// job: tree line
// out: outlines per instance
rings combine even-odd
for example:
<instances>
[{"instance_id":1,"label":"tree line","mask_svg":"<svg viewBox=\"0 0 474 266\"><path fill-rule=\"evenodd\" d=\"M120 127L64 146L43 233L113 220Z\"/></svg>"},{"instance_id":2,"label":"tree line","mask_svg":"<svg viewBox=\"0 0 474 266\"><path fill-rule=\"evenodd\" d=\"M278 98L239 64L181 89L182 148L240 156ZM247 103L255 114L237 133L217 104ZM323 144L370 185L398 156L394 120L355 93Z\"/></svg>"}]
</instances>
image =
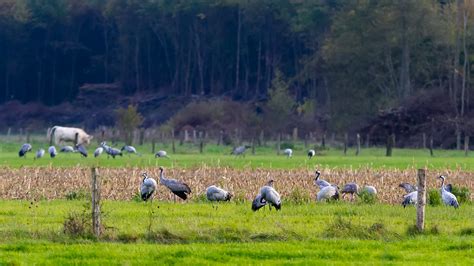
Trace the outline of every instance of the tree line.
<instances>
[{"instance_id":1,"label":"tree line","mask_svg":"<svg viewBox=\"0 0 474 266\"><path fill-rule=\"evenodd\" d=\"M36 101L51 105L74 99L81 85L88 83L118 83L124 95L145 92L153 92L171 95L227 96L235 100L267 100L276 76L280 74L287 85L294 111L298 112L302 106L327 114L334 129L343 128L349 124L375 114L378 110L397 105L421 91L440 90L444 92L456 119L460 119L471 110L471 50L474 46L473 31L474 6L471 1L459 0L376 0L361 0L357 1L329 0L302 1L294 0L264 0L252 1L230 0L82 0L2 0L0 4L0 102L15 100L26 102Z\"/></svg>"}]
</instances>

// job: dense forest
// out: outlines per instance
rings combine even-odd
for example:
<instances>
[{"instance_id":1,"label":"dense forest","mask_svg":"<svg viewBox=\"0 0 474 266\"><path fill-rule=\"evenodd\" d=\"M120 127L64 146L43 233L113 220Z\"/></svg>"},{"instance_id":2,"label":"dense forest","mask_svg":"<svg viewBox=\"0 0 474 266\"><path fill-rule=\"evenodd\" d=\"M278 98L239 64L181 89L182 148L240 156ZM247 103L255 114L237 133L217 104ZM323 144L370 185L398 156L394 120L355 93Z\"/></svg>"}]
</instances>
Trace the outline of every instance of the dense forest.
<instances>
[{"instance_id":1,"label":"dense forest","mask_svg":"<svg viewBox=\"0 0 474 266\"><path fill-rule=\"evenodd\" d=\"M470 52L474 47L474 6L471 1L457 0L362 0L356 1L334 0L261 0L255 1L227 0L0 0L0 103L16 100L24 103L33 102L54 105L73 100L77 95L80 87L87 83L116 83L124 96L145 93L182 96L225 97L238 101L266 101L277 72L286 83L291 97L298 106L308 106L329 117L330 127L336 129L377 116L379 110L399 106L418 95L432 92L440 95L449 116L455 121L461 121L471 110L471 64L474 60Z\"/></svg>"}]
</instances>

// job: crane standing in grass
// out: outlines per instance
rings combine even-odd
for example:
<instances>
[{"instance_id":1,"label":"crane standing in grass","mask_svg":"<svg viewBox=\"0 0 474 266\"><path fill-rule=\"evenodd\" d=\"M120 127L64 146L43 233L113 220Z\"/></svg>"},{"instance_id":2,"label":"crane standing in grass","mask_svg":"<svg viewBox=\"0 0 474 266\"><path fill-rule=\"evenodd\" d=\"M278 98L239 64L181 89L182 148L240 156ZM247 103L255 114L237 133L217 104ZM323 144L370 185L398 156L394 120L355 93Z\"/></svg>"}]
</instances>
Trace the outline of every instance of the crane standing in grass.
<instances>
[{"instance_id":1,"label":"crane standing in grass","mask_svg":"<svg viewBox=\"0 0 474 266\"><path fill-rule=\"evenodd\" d=\"M307 154L309 159L310 159L315 156L316 152L315 154L315 150L311 149L307 152L309 153Z\"/></svg>"},{"instance_id":2,"label":"crane standing in grass","mask_svg":"<svg viewBox=\"0 0 474 266\"><path fill-rule=\"evenodd\" d=\"M42 148L40 148L36 153L35 159L38 159L43 157L45 153L45 150Z\"/></svg>"},{"instance_id":3,"label":"crane standing in grass","mask_svg":"<svg viewBox=\"0 0 474 266\"><path fill-rule=\"evenodd\" d=\"M179 197L184 200L186 200L191 191L190 187L185 183L177 180L175 179L171 179L165 178L163 173L164 169L163 167L160 167L160 183L165 186L175 195ZM175 200L176 202L176 197Z\"/></svg>"},{"instance_id":4,"label":"crane standing in grass","mask_svg":"<svg viewBox=\"0 0 474 266\"><path fill-rule=\"evenodd\" d=\"M57 150L56 150L55 146L50 146L48 149L48 153L49 153L51 158L55 158L57 154Z\"/></svg>"},{"instance_id":5,"label":"crane standing in grass","mask_svg":"<svg viewBox=\"0 0 474 266\"><path fill-rule=\"evenodd\" d=\"M19 151L19 157L24 157L26 158L27 151L28 152L32 150L32 145L28 143L24 143L26 144L23 144Z\"/></svg>"},{"instance_id":6,"label":"crane standing in grass","mask_svg":"<svg viewBox=\"0 0 474 266\"><path fill-rule=\"evenodd\" d=\"M158 151L155 155L155 158L168 158L169 160L169 156L168 156L166 151L162 150Z\"/></svg>"},{"instance_id":7,"label":"crane standing in grass","mask_svg":"<svg viewBox=\"0 0 474 266\"><path fill-rule=\"evenodd\" d=\"M261 188L259 193L256 197L252 203L252 210L256 211L267 204L269 204L271 211L271 206L275 207L276 210L281 210L281 198L279 194L273 187L274 180L270 179L267 184Z\"/></svg>"},{"instance_id":8,"label":"crane standing in grass","mask_svg":"<svg viewBox=\"0 0 474 266\"><path fill-rule=\"evenodd\" d=\"M353 201L354 197L354 193L355 194L357 195L359 192L359 186L354 182L350 182L352 183L348 183L345 185L344 186L341 191L342 197L343 199L346 194L351 194L351 199L349 200Z\"/></svg>"},{"instance_id":9,"label":"crane standing in grass","mask_svg":"<svg viewBox=\"0 0 474 266\"><path fill-rule=\"evenodd\" d=\"M440 177L438 178L442 180L441 191L441 193L442 199L445 204L445 205L452 206L455 208L458 208L459 206L456 196L446 189L444 184L445 182L446 177L441 175Z\"/></svg>"},{"instance_id":10,"label":"crane standing in grass","mask_svg":"<svg viewBox=\"0 0 474 266\"><path fill-rule=\"evenodd\" d=\"M287 156L287 158L288 158L292 157L293 151L293 150L288 148L286 149L285 149L283 153L285 153L283 154Z\"/></svg>"},{"instance_id":11,"label":"crane standing in grass","mask_svg":"<svg viewBox=\"0 0 474 266\"><path fill-rule=\"evenodd\" d=\"M234 148L232 152L231 153L232 155L239 156L245 156L245 153L247 149L251 147L251 146L244 145L246 146L241 146Z\"/></svg>"}]
</instances>

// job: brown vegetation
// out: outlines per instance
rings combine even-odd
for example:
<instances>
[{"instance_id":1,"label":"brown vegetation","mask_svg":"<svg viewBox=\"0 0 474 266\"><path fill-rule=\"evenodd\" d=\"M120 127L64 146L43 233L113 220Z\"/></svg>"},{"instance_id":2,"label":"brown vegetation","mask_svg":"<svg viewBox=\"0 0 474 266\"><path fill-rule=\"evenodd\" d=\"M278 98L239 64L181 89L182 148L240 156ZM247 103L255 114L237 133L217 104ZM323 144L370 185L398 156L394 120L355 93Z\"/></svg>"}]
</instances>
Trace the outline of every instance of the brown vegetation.
<instances>
[{"instance_id":1,"label":"brown vegetation","mask_svg":"<svg viewBox=\"0 0 474 266\"><path fill-rule=\"evenodd\" d=\"M313 201L318 190L313 184L314 173L305 169L290 170L248 169L217 168L204 166L190 169L166 169L165 176L185 181L192 189L191 199L197 198L205 192L206 187L213 184L224 187L234 193L236 200L249 200L253 198L263 184L270 178L275 179L275 188L279 191L283 198L288 200L296 195L310 196L302 201ZM86 168L28 168L14 169L4 168L0 169L0 199L65 199L67 195L74 191L89 191L90 183L90 169ZM408 182L415 183L416 177L416 169L400 170L382 170L365 168L359 169L335 169L328 168L322 170L321 178L341 186L348 182L356 181L360 185L368 184L376 186L378 193L378 199L382 202L395 204L400 202L404 193L397 185L401 182ZM142 177L141 172L146 171L153 177L158 179L159 168L140 169L136 168L109 168L98 170L102 178L102 199L117 200L130 200L137 194ZM463 187L468 187L470 191L474 191L474 172L468 172L457 170L445 170L452 184ZM172 194L163 186L159 186L156 196L158 200L173 200ZM437 188L441 185L435 177L437 173L428 171L427 188Z\"/></svg>"}]
</instances>

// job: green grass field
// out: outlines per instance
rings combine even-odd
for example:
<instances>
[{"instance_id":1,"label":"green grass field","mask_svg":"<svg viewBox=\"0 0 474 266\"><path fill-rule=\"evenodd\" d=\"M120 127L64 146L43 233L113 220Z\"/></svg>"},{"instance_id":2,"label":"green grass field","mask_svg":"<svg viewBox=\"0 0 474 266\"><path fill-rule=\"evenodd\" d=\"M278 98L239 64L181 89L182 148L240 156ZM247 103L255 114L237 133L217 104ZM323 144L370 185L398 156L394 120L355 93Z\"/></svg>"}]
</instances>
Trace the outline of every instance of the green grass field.
<instances>
[{"instance_id":1,"label":"green grass field","mask_svg":"<svg viewBox=\"0 0 474 266\"><path fill-rule=\"evenodd\" d=\"M141 167L162 165L166 167L191 167L203 165L212 166L222 166L238 168L248 167L255 168L277 168L284 169L305 168L312 169L316 166L323 167L329 167L358 168L363 167L400 169L426 167L433 169L453 169L474 170L474 152L465 158L463 151L449 150L436 150L434 158L430 156L428 150L414 149L394 149L392 157L385 157L385 149L379 148L362 149L360 156L355 156L354 149L349 149L346 156L341 149L330 149L322 151L314 158L310 160L306 157L307 149L301 144L295 145L293 158L289 159L282 155L277 156L274 147L269 146L256 148L255 155L252 155L250 149L245 157L237 157L230 155L232 147L228 146L207 145L201 155L196 145L186 144L181 146L176 144L176 154L172 154L170 145L157 145L156 150L163 149L168 151L170 158L155 159L151 151L151 145L137 146L137 150L144 155L140 156L133 155L108 159L104 154L98 158L92 157L97 144L89 145L89 158L83 158L78 154L66 154L60 153L57 158L51 159L47 154L43 159L33 160L36 150L40 147L47 149L47 144L33 142L33 151L27 155L28 158L18 158L18 151L21 143L8 143L0 144L0 166L5 166L17 168L25 166L47 166L51 165L57 167L86 166L97 165L103 167Z\"/></svg>"},{"instance_id":2,"label":"green grass field","mask_svg":"<svg viewBox=\"0 0 474 266\"><path fill-rule=\"evenodd\" d=\"M250 209L250 202L236 202L214 205L197 200L184 203L159 202L147 203L131 201L104 201L102 207L105 230L101 238L97 239L90 234L90 203L86 200L59 200L31 202L18 200L0 200L0 265L23 265L40 264L80 265L193 264L317 264L445 264L474 265L474 204L463 204L460 209L427 206L425 234L416 234L413 229L416 215L414 206L403 210L402 206L381 204L368 205L343 202L323 204L312 201L304 204L289 203L284 198L282 212L263 210L254 213ZM171 159L154 159L150 145L136 147L143 155L109 159L103 155L99 158L81 158L79 154L60 154L54 160L46 156L38 160L33 159L35 151L40 147L47 148L45 143L33 142L33 150L26 159L17 157L21 143L0 143L0 166L13 168L49 166L56 167L90 166L111 167L141 167L162 165L166 167L192 167L204 165L212 167L298 169L366 167L380 169L400 169L426 167L430 169L462 169L471 172L474 168L472 153L466 158L463 151L437 150L432 158L427 150L395 149L392 157L386 157L384 148L363 149L359 157L352 148L344 156L342 150L333 148L322 151L314 158L308 161L303 144L295 145L293 159L276 155L274 146L257 147L255 156L249 150L245 157L230 156L231 146L206 145L202 155L194 144L176 145L176 154L171 153L171 145L157 145L155 150L166 149ZM66 219L70 222L68 231L63 229ZM95 144L88 147L90 156L95 148ZM71 231L80 232L75 236Z\"/></svg>"},{"instance_id":3,"label":"green grass field","mask_svg":"<svg viewBox=\"0 0 474 266\"><path fill-rule=\"evenodd\" d=\"M82 213L89 208L86 200L76 201L56 200L35 202L19 201L0 201L0 261L5 265L28 264L178 264L269 264L312 264L316 263L333 264L447 264L472 265L474 261L474 205L465 205L457 210L446 207L427 207L426 222L427 233L421 235L413 234L411 229L415 221L415 207L404 209L400 206L382 205L363 205L346 203L326 204L309 203L300 205L283 202L282 212L263 210L251 212L249 202L219 204L216 209L212 204L203 202L178 203L160 202L147 203L107 201L102 206L105 231L103 238L99 241L89 236L72 236L63 232L64 222L69 213Z\"/></svg>"}]
</instances>

